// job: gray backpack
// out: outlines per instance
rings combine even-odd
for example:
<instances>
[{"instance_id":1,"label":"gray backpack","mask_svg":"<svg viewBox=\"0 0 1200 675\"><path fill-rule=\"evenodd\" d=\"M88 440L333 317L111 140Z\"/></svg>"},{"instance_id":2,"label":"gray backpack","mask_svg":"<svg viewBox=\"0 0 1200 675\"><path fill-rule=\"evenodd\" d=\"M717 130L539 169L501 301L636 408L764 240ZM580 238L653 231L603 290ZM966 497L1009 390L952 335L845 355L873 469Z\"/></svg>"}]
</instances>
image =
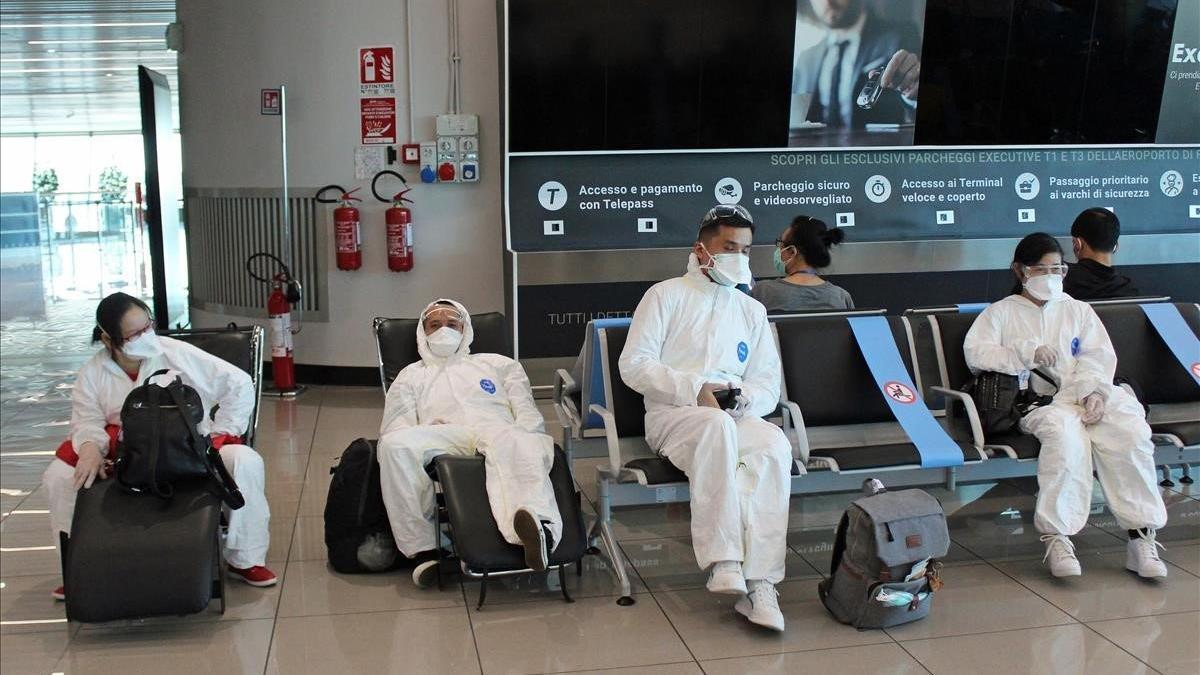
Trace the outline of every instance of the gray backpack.
<instances>
[{"instance_id":1,"label":"gray backpack","mask_svg":"<svg viewBox=\"0 0 1200 675\"><path fill-rule=\"evenodd\" d=\"M878 481L870 480L863 486L868 495L854 501L842 517L836 532L830 576L818 585L819 596L829 611L840 621L861 629L890 627L924 618L930 610L933 593L941 587L939 558L948 554L949 536L944 513L939 502L925 491L917 489L887 492Z\"/></svg>"}]
</instances>

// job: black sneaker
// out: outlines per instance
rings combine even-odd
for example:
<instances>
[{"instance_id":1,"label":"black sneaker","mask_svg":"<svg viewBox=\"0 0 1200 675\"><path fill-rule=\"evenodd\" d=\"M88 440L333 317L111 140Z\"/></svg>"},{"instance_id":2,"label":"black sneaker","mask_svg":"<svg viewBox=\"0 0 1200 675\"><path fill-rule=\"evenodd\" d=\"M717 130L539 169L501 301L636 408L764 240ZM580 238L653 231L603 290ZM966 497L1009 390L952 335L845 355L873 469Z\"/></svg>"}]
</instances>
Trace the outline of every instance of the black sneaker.
<instances>
[{"instance_id":1,"label":"black sneaker","mask_svg":"<svg viewBox=\"0 0 1200 675\"><path fill-rule=\"evenodd\" d=\"M534 571L541 572L547 570L548 560L546 536L542 524L533 512L525 508L519 508L514 516L513 526L524 547L526 566Z\"/></svg>"},{"instance_id":2,"label":"black sneaker","mask_svg":"<svg viewBox=\"0 0 1200 675\"><path fill-rule=\"evenodd\" d=\"M420 563L413 569L412 578L415 585L419 588L428 588L436 584L438 569L438 561L434 559Z\"/></svg>"}]
</instances>

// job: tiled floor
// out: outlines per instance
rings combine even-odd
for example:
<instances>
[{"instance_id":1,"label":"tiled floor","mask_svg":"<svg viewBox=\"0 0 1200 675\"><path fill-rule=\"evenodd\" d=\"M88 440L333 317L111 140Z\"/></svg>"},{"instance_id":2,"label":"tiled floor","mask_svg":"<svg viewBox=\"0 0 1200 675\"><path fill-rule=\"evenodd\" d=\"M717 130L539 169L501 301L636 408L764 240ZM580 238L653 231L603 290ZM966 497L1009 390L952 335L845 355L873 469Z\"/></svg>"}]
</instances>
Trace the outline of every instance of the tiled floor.
<instances>
[{"instance_id":1,"label":"tiled floor","mask_svg":"<svg viewBox=\"0 0 1200 675\"><path fill-rule=\"evenodd\" d=\"M692 557L686 505L618 509L616 528L632 575L636 605L616 606L610 574L601 558L588 557L583 577L566 576L577 602L562 603L556 576L518 577L495 582L484 610L475 611L479 582L451 583L444 592L414 589L406 573L347 576L335 574L325 565L322 514L332 460L354 437L373 434L379 422L383 397L377 389L314 388L296 402L265 400L259 431L272 514L270 562L282 584L268 591L233 585L228 612L104 625L69 625L48 592L60 582L38 476L66 429L71 364L67 357L44 376L4 382L0 538L0 669L5 673L364 673L461 673L624 672L645 674L806 672L811 673L1200 673L1200 499L1164 488L1172 523L1162 533L1171 575L1165 582L1145 582L1123 571L1123 537L1098 496L1088 529L1076 539L1085 572L1078 580L1052 580L1040 565L1041 546L1032 527L1033 485L1029 480L931 490L947 508L954 543L944 573L946 584L927 620L885 631L859 631L834 622L817 600L816 583L828 567L834 527L850 496L842 494L792 500L788 579L780 588L789 630L781 635L759 631L736 616L728 599L708 594ZM588 496L596 460L580 459L575 467Z\"/></svg>"}]
</instances>

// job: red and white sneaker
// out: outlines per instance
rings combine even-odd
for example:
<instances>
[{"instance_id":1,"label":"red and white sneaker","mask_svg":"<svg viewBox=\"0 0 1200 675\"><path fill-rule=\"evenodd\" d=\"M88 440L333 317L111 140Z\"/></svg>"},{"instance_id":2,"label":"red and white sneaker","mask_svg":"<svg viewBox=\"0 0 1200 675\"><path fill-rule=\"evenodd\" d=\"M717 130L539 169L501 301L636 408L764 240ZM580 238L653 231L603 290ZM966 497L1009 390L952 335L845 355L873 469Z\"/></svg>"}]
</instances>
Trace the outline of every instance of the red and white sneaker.
<instances>
[{"instance_id":1,"label":"red and white sneaker","mask_svg":"<svg viewBox=\"0 0 1200 675\"><path fill-rule=\"evenodd\" d=\"M65 586L60 586L51 591L52 598L56 601L65 601Z\"/></svg>"},{"instance_id":2,"label":"red and white sneaker","mask_svg":"<svg viewBox=\"0 0 1200 675\"><path fill-rule=\"evenodd\" d=\"M277 577L272 571L263 566L255 566L245 569L238 569L229 564L228 568L231 573L246 583L256 587L269 587L277 584Z\"/></svg>"}]
</instances>

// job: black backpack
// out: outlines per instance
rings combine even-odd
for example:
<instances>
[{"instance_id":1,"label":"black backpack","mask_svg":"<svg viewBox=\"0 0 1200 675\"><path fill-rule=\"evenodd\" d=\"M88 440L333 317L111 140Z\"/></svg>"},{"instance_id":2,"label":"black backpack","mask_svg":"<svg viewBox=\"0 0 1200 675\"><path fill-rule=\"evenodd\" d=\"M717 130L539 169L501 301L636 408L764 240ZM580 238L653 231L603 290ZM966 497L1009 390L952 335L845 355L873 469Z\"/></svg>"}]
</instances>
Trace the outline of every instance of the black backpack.
<instances>
[{"instance_id":1,"label":"black backpack","mask_svg":"<svg viewBox=\"0 0 1200 675\"><path fill-rule=\"evenodd\" d=\"M972 397L979 416L982 429L985 435L1007 433L1017 429L1021 418L1036 408L1051 403L1054 397L1048 395L1038 395L1031 386L1021 390L1018 376L989 371L984 371L975 376L961 389ZM1053 379L1042 371L1036 369L1031 372L1057 387Z\"/></svg>"},{"instance_id":2,"label":"black backpack","mask_svg":"<svg viewBox=\"0 0 1200 675\"><path fill-rule=\"evenodd\" d=\"M128 492L147 493L169 500L174 494L174 483L208 478L222 500L233 509L241 508L246 502L208 438L200 435L196 426L205 418L204 404L195 389L187 385L177 376L165 387L150 382L152 378L170 372L164 368L153 373L127 396L121 411L121 436L115 468L117 482Z\"/></svg>"},{"instance_id":3,"label":"black backpack","mask_svg":"<svg viewBox=\"0 0 1200 675\"><path fill-rule=\"evenodd\" d=\"M382 496L379 465L376 454L378 441L359 438L352 442L341 455L337 464L330 471L332 476L324 512L325 541L330 565L339 573L365 573L386 571L400 566L406 559L396 550ZM386 554L394 550L394 557Z\"/></svg>"}]
</instances>

